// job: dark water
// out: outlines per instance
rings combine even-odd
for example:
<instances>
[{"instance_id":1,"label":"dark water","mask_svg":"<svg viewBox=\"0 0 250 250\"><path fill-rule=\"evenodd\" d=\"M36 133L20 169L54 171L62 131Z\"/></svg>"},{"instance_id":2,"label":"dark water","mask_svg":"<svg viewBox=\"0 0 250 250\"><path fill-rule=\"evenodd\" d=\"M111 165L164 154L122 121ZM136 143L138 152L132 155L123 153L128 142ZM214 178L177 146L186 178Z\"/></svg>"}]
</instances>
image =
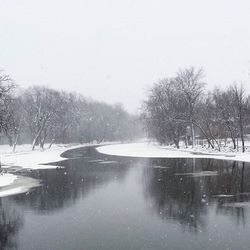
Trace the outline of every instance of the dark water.
<instances>
[{"instance_id":1,"label":"dark water","mask_svg":"<svg viewBox=\"0 0 250 250\"><path fill-rule=\"evenodd\" d=\"M109 157L97 153L94 148L90 147L66 152L63 156L76 158L63 161L57 165L66 167L63 169L43 170L21 173L42 181L42 186L38 187L27 193L0 199L0 249L46 250L95 249L115 250L122 249L171 249L250 249L250 164L206 159L137 159L122 157Z\"/></svg>"}]
</instances>

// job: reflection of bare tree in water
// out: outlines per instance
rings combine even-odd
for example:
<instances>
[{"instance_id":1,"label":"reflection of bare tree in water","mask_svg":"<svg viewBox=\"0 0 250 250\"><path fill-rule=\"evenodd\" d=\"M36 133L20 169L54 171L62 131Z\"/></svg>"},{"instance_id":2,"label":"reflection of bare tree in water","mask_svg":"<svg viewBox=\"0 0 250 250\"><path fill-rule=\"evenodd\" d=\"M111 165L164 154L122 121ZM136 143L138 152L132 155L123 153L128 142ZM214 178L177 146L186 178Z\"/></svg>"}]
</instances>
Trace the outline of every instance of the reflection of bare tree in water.
<instances>
[{"instance_id":1,"label":"reflection of bare tree in water","mask_svg":"<svg viewBox=\"0 0 250 250\"><path fill-rule=\"evenodd\" d=\"M17 234L20 228L22 227L23 223L23 216L9 203L7 198L0 198L0 250L11 250L18 249L17 242Z\"/></svg>"},{"instance_id":2,"label":"reflection of bare tree in water","mask_svg":"<svg viewBox=\"0 0 250 250\"><path fill-rule=\"evenodd\" d=\"M217 213L226 214L232 216L237 219L236 220L238 224L240 223L245 224L246 220L245 216L246 216L245 210L247 209L246 207L239 205L250 201L250 181L246 181L250 179L250 170L248 166L246 169L246 162L232 162L231 167L229 166L227 172L223 176L218 176L219 181L222 183L221 187L224 188L224 193L233 196L226 198L219 198L217 205ZM237 204L237 206L234 205Z\"/></svg>"},{"instance_id":3,"label":"reflection of bare tree in water","mask_svg":"<svg viewBox=\"0 0 250 250\"><path fill-rule=\"evenodd\" d=\"M250 192L250 183L244 180L250 178L250 170L246 169L244 163L238 163L227 161L220 161L205 159L197 159L194 161L191 159L170 159L167 161L163 161L162 165L169 168L155 168L149 167L144 169L144 189L145 197L148 198L153 209L162 219L173 219L193 230L196 231L205 226L208 207L214 203L217 204L217 212L226 214L230 211L232 216L240 220L245 220L244 208L239 208L235 209L223 206L224 202L239 202L246 201L250 196L246 196L246 192ZM185 173L189 173L195 171L195 172L208 171L218 171L218 176L205 176L195 177L191 175L185 175ZM221 198L220 194L227 195L235 195L231 198Z\"/></svg>"},{"instance_id":4,"label":"reflection of bare tree in water","mask_svg":"<svg viewBox=\"0 0 250 250\"><path fill-rule=\"evenodd\" d=\"M206 196L205 196L203 179L187 177L183 175L176 175L176 173L183 173L187 171L190 172L196 168L191 161L186 161L182 159L176 159L174 160L170 159L165 163L166 169L149 168L145 168L144 176L145 184L145 195L152 203L153 208L162 218L178 220L181 224L190 226L189 228L196 231L198 227L203 225L204 223L202 215L206 213Z\"/></svg>"}]
</instances>

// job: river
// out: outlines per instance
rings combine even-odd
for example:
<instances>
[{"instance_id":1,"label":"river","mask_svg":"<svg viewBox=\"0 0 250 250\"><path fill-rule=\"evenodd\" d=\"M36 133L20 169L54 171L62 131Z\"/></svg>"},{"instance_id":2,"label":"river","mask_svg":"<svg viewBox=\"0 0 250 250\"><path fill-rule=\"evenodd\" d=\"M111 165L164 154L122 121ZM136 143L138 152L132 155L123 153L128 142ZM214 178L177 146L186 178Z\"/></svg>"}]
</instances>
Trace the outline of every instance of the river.
<instances>
[{"instance_id":1,"label":"river","mask_svg":"<svg viewBox=\"0 0 250 250\"><path fill-rule=\"evenodd\" d=\"M21 174L41 181L41 185L23 194L0 198L0 249L43 250L47 249L56 250L82 249L93 250L154 249L152 250L207 249L250 249L250 164L246 163L208 159L155 159L108 156L98 153L94 147L84 147L65 152L63 156L69 159L54 164L64 168L42 170L22 171Z\"/></svg>"}]
</instances>

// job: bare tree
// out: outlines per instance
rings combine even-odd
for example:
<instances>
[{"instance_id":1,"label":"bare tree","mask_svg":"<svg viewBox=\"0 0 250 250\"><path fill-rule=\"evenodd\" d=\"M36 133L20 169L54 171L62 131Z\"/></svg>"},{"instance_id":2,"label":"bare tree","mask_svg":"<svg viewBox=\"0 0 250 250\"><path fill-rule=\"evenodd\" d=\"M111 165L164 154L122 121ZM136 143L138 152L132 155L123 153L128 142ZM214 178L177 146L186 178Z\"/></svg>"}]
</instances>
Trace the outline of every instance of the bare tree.
<instances>
[{"instance_id":1,"label":"bare tree","mask_svg":"<svg viewBox=\"0 0 250 250\"><path fill-rule=\"evenodd\" d=\"M246 120L247 108L247 99L245 95L245 90L242 84L240 86L236 84L230 87L231 92L232 91L234 99L233 98L234 102L236 111L236 118L239 128L239 132L242 144L242 152L245 152L244 129Z\"/></svg>"},{"instance_id":2,"label":"bare tree","mask_svg":"<svg viewBox=\"0 0 250 250\"><path fill-rule=\"evenodd\" d=\"M22 124L24 120L24 116L22 103L20 97L18 97L6 96L4 100L5 115L4 116L4 124L3 129L4 133L8 139L10 147L11 146L13 146L13 152L15 152L16 147L20 133L22 128Z\"/></svg>"},{"instance_id":3,"label":"bare tree","mask_svg":"<svg viewBox=\"0 0 250 250\"><path fill-rule=\"evenodd\" d=\"M105 140L123 140L133 134L131 131L135 131L131 116L119 105L111 105L87 99L80 95L72 93L61 92L47 88L35 86L24 91L21 95L22 103L25 115L25 126L29 132L30 136L32 139L32 149L34 150L35 146L38 145L43 149L45 142L49 142L51 146L55 142L67 143L68 142L91 142L95 140L98 142Z\"/></svg>"},{"instance_id":4,"label":"bare tree","mask_svg":"<svg viewBox=\"0 0 250 250\"><path fill-rule=\"evenodd\" d=\"M60 103L59 92L48 88L42 87L36 87L38 86L27 89L24 94L23 99L24 109L26 114L26 118L27 126L29 127L32 138L33 136L32 151L35 147L38 143L42 149L43 148L45 140L48 134L48 130L54 117L57 113L60 107Z\"/></svg>"},{"instance_id":5,"label":"bare tree","mask_svg":"<svg viewBox=\"0 0 250 250\"><path fill-rule=\"evenodd\" d=\"M178 91L175 79L174 78L160 80L157 84L156 83L150 91L148 98L144 103L142 118L146 123L148 132L154 137L161 143L165 143L171 141L179 148L180 137L184 135L186 130L186 119L185 121L186 106L184 102L183 103L182 93Z\"/></svg>"},{"instance_id":6,"label":"bare tree","mask_svg":"<svg viewBox=\"0 0 250 250\"><path fill-rule=\"evenodd\" d=\"M10 107L12 103L13 99L13 91L15 87L15 85L12 79L2 71L0 71L0 130L5 133L9 140L10 146L12 146L12 143L11 136L9 136L9 132L12 125L11 119L12 115L12 110Z\"/></svg>"},{"instance_id":7,"label":"bare tree","mask_svg":"<svg viewBox=\"0 0 250 250\"><path fill-rule=\"evenodd\" d=\"M184 70L180 70L177 74L176 81L177 82L179 91L183 93L184 102L186 103L187 109L186 119L189 121L191 127L192 139L192 145L194 148L195 142L195 133L194 128L195 116L196 106L201 95L204 89L205 84L202 80L204 76L203 73L203 69L201 68L197 70L196 71L194 67L190 67L190 68Z\"/></svg>"},{"instance_id":8,"label":"bare tree","mask_svg":"<svg viewBox=\"0 0 250 250\"><path fill-rule=\"evenodd\" d=\"M225 91L219 90L220 89L215 89L213 93L213 99L215 103L216 111L218 115L218 118L224 126L228 132L228 137L230 137L232 141L233 145L233 148L236 149L237 147L236 139L237 137L237 129L238 127L235 118L235 106L233 94L231 90L229 89Z\"/></svg>"},{"instance_id":9,"label":"bare tree","mask_svg":"<svg viewBox=\"0 0 250 250\"><path fill-rule=\"evenodd\" d=\"M9 75L5 74L3 70L0 70L0 98L2 98L2 96L10 94L11 92L15 87L14 81L11 79Z\"/></svg>"}]
</instances>

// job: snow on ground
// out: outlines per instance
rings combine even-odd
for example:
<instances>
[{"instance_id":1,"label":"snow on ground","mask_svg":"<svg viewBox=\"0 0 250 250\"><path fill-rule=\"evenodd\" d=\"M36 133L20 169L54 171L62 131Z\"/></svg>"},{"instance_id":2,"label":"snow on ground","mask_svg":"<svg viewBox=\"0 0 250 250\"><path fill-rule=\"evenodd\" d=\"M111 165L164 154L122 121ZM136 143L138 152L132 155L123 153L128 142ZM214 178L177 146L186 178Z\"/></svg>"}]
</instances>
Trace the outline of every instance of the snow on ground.
<instances>
[{"instance_id":1,"label":"snow on ground","mask_svg":"<svg viewBox=\"0 0 250 250\"><path fill-rule=\"evenodd\" d=\"M0 197L2 197L26 192L30 189L36 186L40 185L38 180L27 177L12 174L5 172L16 170L19 168L30 169L43 169L56 168L56 166L50 165L41 165L64 160L60 155L67 150L84 146L90 145L91 144L79 145L75 145L71 144L67 145L61 145L57 144L53 145L49 150L45 144L45 150L37 149L33 151L31 149L31 145L25 145L19 145L15 153L12 152L12 148L7 145L0 145L0 151L1 163L4 173L0 173Z\"/></svg>"},{"instance_id":2,"label":"snow on ground","mask_svg":"<svg viewBox=\"0 0 250 250\"><path fill-rule=\"evenodd\" d=\"M101 146L97 148L98 152L109 155L123 156L134 157L160 158L207 158L225 160L232 160L237 161L250 162L250 152L243 153L227 152L211 152L203 150L191 149L178 149L171 147L164 147L154 143L149 143L145 142L143 143L139 143L121 144Z\"/></svg>"},{"instance_id":3,"label":"snow on ground","mask_svg":"<svg viewBox=\"0 0 250 250\"><path fill-rule=\"evenodd\" d=\"M34 179L29 177L18 175L20 176L14 175L13 176L14 181L10 183L9 181L8 185L0 187L0 197L3 197L27 192L31 189L35 187L40 186L40 180ZM2 174L4 175L8 175L9 174ZM5 176L2 178L7 177ZM1 183L1 179L0 181ZM5 179L4 181L6 181Z\"/></svg>"},{"instance_id":4,"label":"snow on ground","mask_svg":"<svg viewBox=\"0 0 250 250\"><path fill-rule=\"evenodd\" d=\"M65 151L80 146L66 145L54 145L51 149L43 150L31 150L31 145L21 145L17 147L17 152L15 153L12 152L12 148L7 145L0 145L0 150L1 164L4 171L3 173L0 173L0 197L3 197L16 194L21 193L27 192L29 189L39 185L39 181L31 178L16 175L9 173L5 173L12 167L16 168L43 169L54 168L57 166L45 165L40 165L44 163L49 163L59 161L64 159L59 156Z\"/></svg>"},{"instance_id":5,"label":"snow on ground","mask_svg":"<svg viewBox=\"0 0 250 250\"><path fill-rule=\"evenodd\" d=\"M17 194L22 193L22 188L20 187L15 187L17 188L12 188L7 190L1 191L0 192L0 197L4 197L13 195Z\"/></svg>"},{"instance_id":6,"label":"snow on ground","mask_svg":"<svg viewBox=\"0 0 250 250\"><path fill-rule=\"evenodd\" d=\"M1 173L0 176L0 188L6 186L11 185L17 178L17 176L12 174L5 173Z\"/></svg>"},{"instance_id":7,"label":"snow on ground","mask_svg":"<svg viewBox=\"0 0 250 250\"><path fill-rule=\"evenodd\" d=\"M37 149L33 151L31 149L31 145L24 144L26 145L21 145L17 146L17 150L16 153L11 153L12 149L7 145L0 145L0 151L1 163L3 168L7 169L11 167L19 167L29 169L41 169L56 168L56 166L50 165L41 165L44 164L60 161L64 159L60 156L64 151L75 148L85 146L83 145L63 145L57 144L53 145L50 149L46 149L47 144L44 150Z\"/></svg>"}]
</instances>

